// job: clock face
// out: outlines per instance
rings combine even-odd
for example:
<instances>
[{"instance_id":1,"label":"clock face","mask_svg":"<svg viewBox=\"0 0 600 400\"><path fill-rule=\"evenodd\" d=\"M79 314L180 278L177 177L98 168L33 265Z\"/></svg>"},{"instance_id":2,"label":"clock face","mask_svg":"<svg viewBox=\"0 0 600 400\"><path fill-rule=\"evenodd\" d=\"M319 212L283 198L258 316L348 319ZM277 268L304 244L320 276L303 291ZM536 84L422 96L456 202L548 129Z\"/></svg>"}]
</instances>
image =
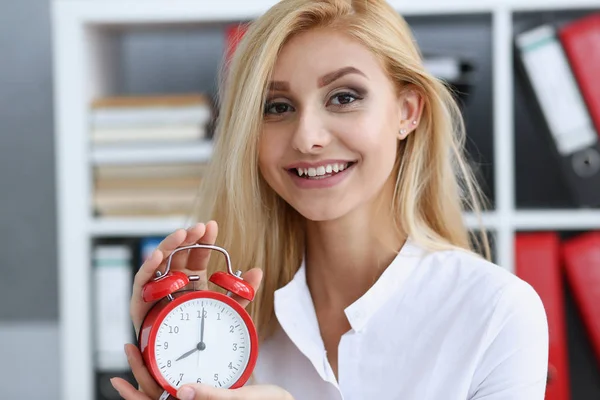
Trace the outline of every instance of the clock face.
<instances>
[{"instance_id":1,"label":"clock face","mask_svg":"<svg viewBox=\"0 0 600 400\"><path fill-rule=\"evenodd\" d=\"M185 302L176 307L167 314L157 332L154 349L157 366L164 379L176 388L188 383L202 383L225 388L232 386L240 377L248 364L251 347L249 332L242 318L232 307L221 301L210 298L197 298Z\"/></svg>"}]
</instances>

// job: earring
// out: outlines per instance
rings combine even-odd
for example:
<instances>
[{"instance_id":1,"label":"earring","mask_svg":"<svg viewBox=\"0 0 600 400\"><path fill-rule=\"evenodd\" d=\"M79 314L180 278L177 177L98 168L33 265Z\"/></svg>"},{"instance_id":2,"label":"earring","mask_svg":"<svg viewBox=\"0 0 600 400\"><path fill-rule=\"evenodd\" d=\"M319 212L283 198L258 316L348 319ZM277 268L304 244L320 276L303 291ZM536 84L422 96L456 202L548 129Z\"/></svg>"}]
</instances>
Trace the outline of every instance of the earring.
<instances>
[{"instance_id":1,"label":"earring","mask_svg":"<svg viewBox=\"0 0 600 400\"><path fill-rule=\"evenodd\" d=\"M413 125L417 125L417 120L413 120L412 123Z\"/></svg>"},{"instance_id":2,"label":"earring","mask_svg":"<svg viewBox=\"0 0 600 400\"><path fill-rule=\"evenodd\" d=\"M403 129L400 130L400 134L402 135L406 134L407 130L403 128Z\"/></svg>"}]
</instances>

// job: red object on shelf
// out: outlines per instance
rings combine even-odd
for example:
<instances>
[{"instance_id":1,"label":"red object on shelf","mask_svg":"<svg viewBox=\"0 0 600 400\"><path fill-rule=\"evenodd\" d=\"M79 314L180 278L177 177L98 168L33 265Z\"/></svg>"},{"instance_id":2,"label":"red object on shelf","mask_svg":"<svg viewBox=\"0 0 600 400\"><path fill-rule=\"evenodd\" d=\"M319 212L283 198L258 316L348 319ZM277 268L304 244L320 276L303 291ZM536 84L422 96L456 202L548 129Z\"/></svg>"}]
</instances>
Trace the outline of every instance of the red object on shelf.
<instances>
[{"instance_id":1,"label":"red object on shelf","mask_svg":"<svg viewBox=\"0 0 600 400\"><path fill-rule=\"evenodd\" d=\"M531 285L540 297L545 308L548 320L549 330L549 355L548 378L545 400L570 400L570 378L569 373L564 295L562 285L562 274L560 253L561 247L560 238L556 232L541 232L539 233L520 233L516 235L515 244L516 261L515 266L516 275Z\"/></svg>"},{"instance_id":2,"label":"red object on shelf","mask_svg":"<svg viewBox=\"0 0 600 400\"><path fill-rule=\"evenodd\" d=\"M574 299L587 332L597 360L600 366L600 230L582 234L564 242L563 248L565 275L572 290Z\"/></svg>"},{"instance_id":3,"label":"red object on shelf","mask_svg":"<svg viewBox=\"0 0 600 400\"><path fill-rule=\"evenodd\" d=\"M246 24L232 24L227 27L225 33L226 35L225 39L226 53L225 60L228 65L234 52L237 46L246 32L248 27Z\"/></svg>"},{"instance_id":4,"label":"red object on shelf","mask_svg":"<svg viewBox=\"0 0 600 400\"><path fill-rule=\"evenodd\" d=\"M600 80L598 80L598 76L600 69L600 13L597 13L578 19L567 24L558 30L559 37L568 59L574 75L578 83L579 88L587 106L588 110L597 132L600 136Z\"/></svg>"}]
</instances>

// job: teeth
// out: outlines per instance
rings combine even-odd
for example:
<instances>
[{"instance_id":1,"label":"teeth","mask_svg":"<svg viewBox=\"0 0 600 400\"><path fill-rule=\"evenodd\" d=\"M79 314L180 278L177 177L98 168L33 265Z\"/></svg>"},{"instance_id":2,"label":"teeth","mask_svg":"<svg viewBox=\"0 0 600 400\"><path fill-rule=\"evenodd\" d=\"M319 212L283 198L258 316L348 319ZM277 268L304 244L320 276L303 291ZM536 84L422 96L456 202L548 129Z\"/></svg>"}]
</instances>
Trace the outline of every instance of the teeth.
<instances>
[{"instance_id":1,"label":"teeth","mask_svg":"<svg viewBox=\"0 0 600 400\"><path fill-rule=\"evenodd\" d=\"M343 171L348 167L348 163L333 163L335 164L330 164L313 168L296 168L299 177L306 176L310 177L323 176L326 174L330 174L333 172L337 173Z\"/></svg>"}]
</instances>

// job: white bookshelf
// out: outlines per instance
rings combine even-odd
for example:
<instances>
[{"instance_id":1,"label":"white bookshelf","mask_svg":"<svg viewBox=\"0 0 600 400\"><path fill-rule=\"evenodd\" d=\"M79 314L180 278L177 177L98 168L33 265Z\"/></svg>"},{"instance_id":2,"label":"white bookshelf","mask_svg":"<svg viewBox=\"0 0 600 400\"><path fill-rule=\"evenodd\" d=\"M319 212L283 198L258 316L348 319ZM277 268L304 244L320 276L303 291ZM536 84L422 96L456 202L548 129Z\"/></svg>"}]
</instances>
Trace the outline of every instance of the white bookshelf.
<instances>
[{"instance_id":1,"label":"white bookshelf","mask_svg":"<svg viewBox=\"0 0 600 400\"><path fill-rule=\"evenodd\" d=\"M105 161L122 162L147 159L180 160L210 157L211 148L158 150L151 153L132 150L128 152L107 149L90 152L87 133L88 105L92 98L113 93L116 83L115 73L117 52L112 32L117 28L154 25L198 24L244 20L255 18L276 2L271 0L174 1L164 0L54 0L52 6L54 61L55 136L58 240L61 391L60 398L64 400L94 400L91 301L90 297L91 239L99 237L163 235L187 224L183 219L117 218L97 220L90 213L91 165ZM418 2L407 0L389 0L402 15L438 15L488 13L492 16L493 56L493 100L494 120L493 133L494 159L495 210L483 216L484 227L494 232L498 265L513 272L513 239L516 231L571 229L575 230L600 229L600 210L517 210L515 206L515 188L513 115L512 18L514 12L552 10L600 9L599 0L456 0L426 0ZM477 220L467 213L464 218L470 227L477 227Z\"/></svg>"}]
</instances>

